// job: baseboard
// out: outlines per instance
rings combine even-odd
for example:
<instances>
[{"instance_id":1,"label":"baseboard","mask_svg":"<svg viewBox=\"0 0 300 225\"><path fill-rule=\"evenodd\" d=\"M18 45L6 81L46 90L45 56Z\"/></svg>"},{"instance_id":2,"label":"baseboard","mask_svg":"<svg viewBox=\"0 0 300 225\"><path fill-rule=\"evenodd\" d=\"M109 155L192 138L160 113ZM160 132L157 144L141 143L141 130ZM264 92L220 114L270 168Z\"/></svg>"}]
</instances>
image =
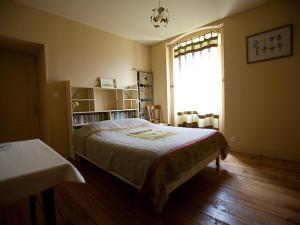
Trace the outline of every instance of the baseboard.
<instances>
[{"instance_id":1,"label":"baseboard","mask_svg":"<svg viewBox=\"0 0 300 225\"><path fill-rule=\"evenodd\" d=\"M275 149L259 148L255 147L241 146L236 145L231 147L231 151L238 152L246 153L251 154L263 156L271 158L287 160L292 161L300 162L300 151L298 152L292 152L288 150Z\"/></svg>"}]
</instances>

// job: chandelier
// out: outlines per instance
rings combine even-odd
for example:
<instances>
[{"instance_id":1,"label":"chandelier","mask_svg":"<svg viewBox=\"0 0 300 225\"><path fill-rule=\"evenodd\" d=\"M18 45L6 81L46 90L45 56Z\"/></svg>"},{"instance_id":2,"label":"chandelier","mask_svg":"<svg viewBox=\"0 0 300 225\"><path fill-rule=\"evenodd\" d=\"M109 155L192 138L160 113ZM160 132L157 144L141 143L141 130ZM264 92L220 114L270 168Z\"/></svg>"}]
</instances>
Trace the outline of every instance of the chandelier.
<instances>
[{"instance_id":1,"label":"chandelier","mask_svg":"<svg viewBox=\"0 0 300 225\"><path fill-rule=\"evenodd\" d=\"M160 4L160 0L159 0L159 4L158 8L156 8L152 9L153 14L152 15L150 18L151 22L155 28L158 28L162 26L166 27L169 21L169 12L167 8L161 6Z\"/></svg>"}]
</instances>

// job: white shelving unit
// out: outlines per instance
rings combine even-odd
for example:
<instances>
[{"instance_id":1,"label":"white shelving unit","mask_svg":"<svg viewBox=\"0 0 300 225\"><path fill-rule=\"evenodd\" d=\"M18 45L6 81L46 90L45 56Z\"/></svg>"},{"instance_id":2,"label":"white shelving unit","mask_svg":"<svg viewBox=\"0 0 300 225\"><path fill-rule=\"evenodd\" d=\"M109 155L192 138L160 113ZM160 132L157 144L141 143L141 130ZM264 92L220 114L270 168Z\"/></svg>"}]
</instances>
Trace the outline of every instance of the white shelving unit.
<instances>
[{"instance_id":1,"label":"white shelving unit","mask_svg":"<svg viewBox=\"0 0 300 225\"><path fill-rule=\"evenodd\" d=\"M66 81L67 113L68 111L69 142L72 150L72 135L75 130L81 127L90 123L105 120L115 119L132 118L139 118L139 110L138 89L105 88L95 87L79 87L71 86L70 81Z\"/></svg>"},{"instance_id":2,"label":"white shelving unit","mask_svg":"<svg viewBox=\"0 0 300 225\"><path fill-rule=\"evenodd\" d=\"M84 125L94 122L104 120L114 119L131 118L135 118L139 116L139 112L138 105L139 102L138 97L138 89L105 88L95 87L76 87L70 85L70 81L66 81L67 101L71 104L68 104L68 112L70 120L70 128L73 130Z\"/></svg>"},{"instance_id":3,"label":"white shelving unit","mask_svg":"<svg viewBox=\"0 0 300 225\"><path fill-rule=\"evenodd\" d=\"M118 90L117 94L118 104L118 109L134 109L138 110L139 106L138 105L139 100L138 99L138 89L121 89L123 90Z\"/></svg>"}]
</instances>

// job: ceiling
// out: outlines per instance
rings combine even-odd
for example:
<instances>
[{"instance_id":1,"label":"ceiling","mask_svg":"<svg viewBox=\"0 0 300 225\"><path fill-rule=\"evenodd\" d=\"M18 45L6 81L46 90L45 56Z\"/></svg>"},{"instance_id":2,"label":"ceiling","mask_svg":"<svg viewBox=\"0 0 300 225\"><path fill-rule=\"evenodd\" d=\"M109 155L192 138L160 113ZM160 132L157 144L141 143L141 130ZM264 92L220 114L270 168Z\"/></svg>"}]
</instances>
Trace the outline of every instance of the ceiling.
<instances>
[{"instance_id":1,"label":"ceiling","mask_svg":"<svg viewBox=\"0 0 300 225\"><path fill-rule=\"evenodd\" d=\"M151 10L158 6L158 0L16 0L19 2L34 8L75 21L84 24L130 39L145 44L152 44L192 30L217 20L255 7L270 0L161 0L161 5L167 7L170 13L170 21L167 27L157 29L153 27L150 21Z\"/></svg>"}]
</instances>

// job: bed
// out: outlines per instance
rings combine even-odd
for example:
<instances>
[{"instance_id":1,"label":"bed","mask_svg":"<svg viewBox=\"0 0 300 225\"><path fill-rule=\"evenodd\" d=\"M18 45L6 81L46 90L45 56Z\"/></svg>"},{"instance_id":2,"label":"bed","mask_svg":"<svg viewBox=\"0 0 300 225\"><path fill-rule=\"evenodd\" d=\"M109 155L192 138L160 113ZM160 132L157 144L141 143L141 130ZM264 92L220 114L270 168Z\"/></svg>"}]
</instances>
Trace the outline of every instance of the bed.
<instances>
[{"instance_id":1,"label":"bed","mask_svg":"<svg viewBox=\"0 0 300 225\"><path fill-rule=\"evenodd\" d=\"M78 156L85 158L103 169L133 186L143 193L150 197L157 210L161 211L168 199L170 193L197 173L215 159L225 159L229 150L229 146L224 137L220 132L210 129L181 128L154 124L142 119L134 118L132 119L114 120L110 120L92 123L81 128L73 134L73 139L74 153Z\"/></svg>"}]
</instances>

